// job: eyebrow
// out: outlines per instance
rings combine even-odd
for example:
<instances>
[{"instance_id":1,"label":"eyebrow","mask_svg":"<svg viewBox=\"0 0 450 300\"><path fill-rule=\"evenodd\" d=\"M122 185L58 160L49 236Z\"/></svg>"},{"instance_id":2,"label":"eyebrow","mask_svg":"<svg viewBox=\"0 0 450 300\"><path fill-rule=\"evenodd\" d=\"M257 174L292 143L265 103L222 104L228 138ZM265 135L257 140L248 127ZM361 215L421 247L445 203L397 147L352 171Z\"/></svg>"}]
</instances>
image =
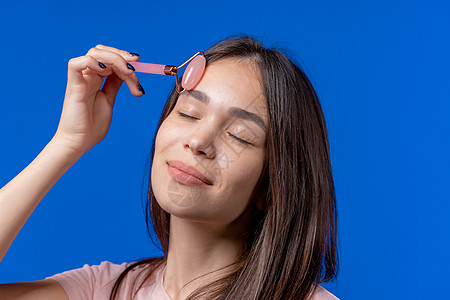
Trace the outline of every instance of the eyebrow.
<instances>
[{"instance_id":1,"label":"eyebrow","mask_svg":"<svg viewBox=\"0 0 450 300\"><path fill-rule=\"evenodd\" d=\"M229 115L239 118L251 121L255 123L260 127L266 132L266 127L261 117L260 117L256 114L240 108L238 107L230 107L227 111ZM195 90L189 90L191 91L186 91L187 94L206 105L208 105L210 101L210 97L205 93L201 91Z\"/></svg>"}]
</instances>

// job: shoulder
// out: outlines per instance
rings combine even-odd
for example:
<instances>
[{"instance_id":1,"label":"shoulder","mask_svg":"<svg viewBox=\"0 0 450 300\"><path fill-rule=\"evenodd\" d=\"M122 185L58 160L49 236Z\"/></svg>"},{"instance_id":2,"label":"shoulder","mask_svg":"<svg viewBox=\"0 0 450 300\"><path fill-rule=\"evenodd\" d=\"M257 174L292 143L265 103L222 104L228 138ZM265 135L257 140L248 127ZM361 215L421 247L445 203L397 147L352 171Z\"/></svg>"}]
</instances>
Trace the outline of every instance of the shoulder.
<instances>
[{"instance_id":1,"label":"shoulder","mask_svg":"<svg viewBox=\"0 0 450 300\"><path fill-rule=\"evenodd\" d=\"M338 298L324 288L317 284L312 295L309 299L310 300L339 300Z\"/></svg>"},{"instance_id":2,"label":"shoulder","mask_svg":"<svg viewBox=\"0 0 450 300\"><path fill-rule=\"evenodd\" d=\"M100 265L90 265L86 264L81 268L63 272L50 277L55 279L62 278L71 278L76 280L89 281L101 281L108 280L112 278L117 276L126 269L129 264L128 263L116 264L107 261L103 261Z\"/></svg>"},{"instance_id":3,"label":"shoulder","mask_svg":"<svg viewBox=\"0 0 450 300\"><path fill-rule=\"evenodd\" d=\"M86 264L81 268L68 271L48 277L55 280L64 288L70 299L89 299L91 295L99 295L104 296L108 295L118 277L131 264L129 263L115 264L108 261L104 261L99 265L88 265ZM141 272L143 268L136 267L131 270L124 279L125 293L129 293L128 283L135 280Z\"/></svg>"}]
</instances>

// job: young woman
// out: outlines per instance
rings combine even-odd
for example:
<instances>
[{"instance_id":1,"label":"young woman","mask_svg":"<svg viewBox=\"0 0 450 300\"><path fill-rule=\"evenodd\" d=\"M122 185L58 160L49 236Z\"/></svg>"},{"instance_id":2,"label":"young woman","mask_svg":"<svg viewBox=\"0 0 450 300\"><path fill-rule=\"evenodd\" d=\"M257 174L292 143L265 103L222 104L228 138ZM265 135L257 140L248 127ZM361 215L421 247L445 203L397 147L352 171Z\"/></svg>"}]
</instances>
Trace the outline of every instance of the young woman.
<instances>
[{"instance_id":1,"label":"young woman","mask_svg":"<svg viewBox=\"0 0 450 300\"><path fill-rule=\"evenodd\" d=\"M40 281L0 285L1 299L305 299L337 299L317 284L335 278L337 264L335 195L330 163L328 140L325 122L319 101L310 82L300 68L279 51L267 49L254 39L245 37L224 40L204 52L207 64L200 81L193 87L181 93L175 87L164 108L153 145L151 176L148 191L147 225L154 228L164 251L163 257L119 265L105 262L98 266L89 266L55 275ZM133 95L141 96L144 92L130 63L138 61L137 55L109 47L98 45L82 57L72 59L69 63L67 90L60 122L55 136L32 163L0 191L0 259L4 256L16 236L39 202L60 177L85 153L104 138L109 128L116 94L124 80Z\"/></svg>"}]
</instances>

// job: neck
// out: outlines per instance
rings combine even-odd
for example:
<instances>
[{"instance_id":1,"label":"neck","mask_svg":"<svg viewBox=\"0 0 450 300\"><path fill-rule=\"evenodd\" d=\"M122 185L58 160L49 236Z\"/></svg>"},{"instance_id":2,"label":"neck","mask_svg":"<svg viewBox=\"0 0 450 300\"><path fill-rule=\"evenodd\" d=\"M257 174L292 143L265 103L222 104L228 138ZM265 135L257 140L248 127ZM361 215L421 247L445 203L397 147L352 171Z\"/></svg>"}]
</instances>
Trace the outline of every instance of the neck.
<instances>
[{"instance_id":1,"label":"neck","mask_svg":"<svg viewBox=\"0 0 450 300\"><path fill-rule=\"evenodd\" d=\"M245 246L246 238L246 232L248 228L250 220L251 210L248 210L236 220L230 224L222 225L207 223L196 222L184 219L171 215L170 222L169 250L168 252L166 269L164 279L164 288L172 299L184 299L197 288L205 284L218 279L236 270L239 266L237 262Z\"/></svg>"}]
</instances>

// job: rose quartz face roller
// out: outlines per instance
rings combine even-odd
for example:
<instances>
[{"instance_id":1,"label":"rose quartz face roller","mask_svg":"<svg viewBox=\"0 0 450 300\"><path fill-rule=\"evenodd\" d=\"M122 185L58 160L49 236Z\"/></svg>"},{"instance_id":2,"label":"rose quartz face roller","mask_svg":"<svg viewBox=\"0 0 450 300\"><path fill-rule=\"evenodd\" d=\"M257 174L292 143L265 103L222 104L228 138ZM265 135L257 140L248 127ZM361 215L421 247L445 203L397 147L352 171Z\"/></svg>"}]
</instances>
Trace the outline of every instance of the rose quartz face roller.
<instances>
[{"instance_id":1,"label":"rose quartz face roller","mask_svg":"<svg viewBox=\"0 0 450 300\"><path fill-rule=\"evenodd\" d=\"M177 92L181 94L186 90L191 90L197 85L201 78L205 70L206 60L202 52L198 52L181 65L178 67L171 65L154 64L150 63L136 62L128 62L135 68L135 72L149 73L154 74L167 75L171 75L175 76ZM184 66L188 64L182 78L181 87L179 86L178 79L177 71Z\"/></svg>"}]
</instances>

